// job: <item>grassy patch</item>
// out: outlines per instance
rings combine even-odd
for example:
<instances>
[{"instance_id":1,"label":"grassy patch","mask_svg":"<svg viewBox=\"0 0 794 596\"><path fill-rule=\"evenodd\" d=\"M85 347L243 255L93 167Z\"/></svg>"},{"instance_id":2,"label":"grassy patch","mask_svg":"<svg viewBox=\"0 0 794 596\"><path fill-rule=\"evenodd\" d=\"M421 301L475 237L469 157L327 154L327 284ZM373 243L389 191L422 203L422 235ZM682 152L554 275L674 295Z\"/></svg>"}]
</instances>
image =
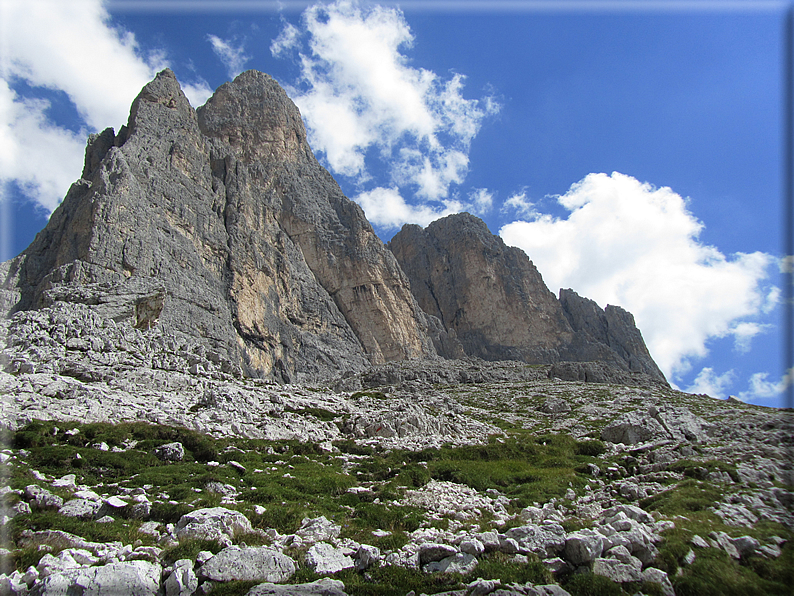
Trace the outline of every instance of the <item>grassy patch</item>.
<instances>
[{"instance_id":1,"label":"grassy patch","mask_svg":"<svg viewBox=\"0 0 794 596\"><path fill-rule=\"evenodd\" d=\"M219 553L223 548L221 544L213 540L193 539L182 540L178 545L168 548L163 551L162 556L166 564L172 564L176 561L182 559L188 559L195 561L199 552L204 551L209 551L215 554Z\"/></svg>"},{"instance_id":2,"label":"grassy patch","mask_svg":"<svg viewBox=\"0 0 794 596\"><path fill-rule=\"evenodd\" d=\"M689 479L680 483L673 488L644 499L640 500L639 505L646 510L654 510L669 516L678 515L687 515L693 512L705 511L723 498L723 491L708 483L701 482L693 479Z\"/></svg>"},{"instance_id":3,"label":"grassy patch","mask_svg":"<svg viewBox=\"0 0 794 596\"><path fill-rule=\"evenodd\" d=\"M751 560L748 565L741 565L732 559L721 549L713 548L699 550L693 564L685 569L682 575L672 578L675 591L678 596L721 596L727 594L741 596L764 596L789 595L794 581L794 559L791 548L786 547L782 556L775 561Z\"/></svg>"}]
</instances>

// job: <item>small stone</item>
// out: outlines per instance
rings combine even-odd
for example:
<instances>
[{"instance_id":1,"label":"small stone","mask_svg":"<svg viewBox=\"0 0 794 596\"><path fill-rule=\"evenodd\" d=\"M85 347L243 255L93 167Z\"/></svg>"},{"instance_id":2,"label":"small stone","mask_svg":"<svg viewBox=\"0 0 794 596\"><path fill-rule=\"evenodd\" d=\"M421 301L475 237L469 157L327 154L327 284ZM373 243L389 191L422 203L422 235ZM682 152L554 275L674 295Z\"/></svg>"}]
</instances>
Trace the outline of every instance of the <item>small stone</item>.
<instances>
[{"instance_id":1,"label":"small stone","mask_svg":"<svg viewBox=\"0 0 794 596\"><path fill-rule=\"evenodd\" d=\"M179 442L174 442L166 444L160 446L155 449L155 456L162 461L174 462L183 460L184 456L184 446Z\"/></svg>"}]
</instances>

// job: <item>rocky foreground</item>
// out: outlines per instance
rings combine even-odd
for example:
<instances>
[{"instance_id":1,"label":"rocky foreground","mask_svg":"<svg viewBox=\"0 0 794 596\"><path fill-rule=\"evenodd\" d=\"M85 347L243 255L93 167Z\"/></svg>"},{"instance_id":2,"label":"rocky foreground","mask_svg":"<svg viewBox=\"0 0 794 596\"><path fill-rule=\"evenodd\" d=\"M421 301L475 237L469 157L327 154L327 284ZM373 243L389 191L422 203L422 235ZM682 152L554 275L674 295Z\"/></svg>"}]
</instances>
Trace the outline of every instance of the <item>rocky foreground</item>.
<instances>
[{"instance_id":1,"label":"rocky foreground","mask_svg":"<svg viewBox=\"0 0 794 596\"><path fill-rule=\"evenodd\" d=\"M635 386L569 381L576 367L456 359L390 363L313 388L243 378L238 368L189 338L118 324L81 305L56 303L50 308L19 313L3 323L2 422L8 445L2 450L4 551L0 593L45 595L358 594L452 593L466 595L637 593L652 594L786 594L791 584L794 473L791 461L791 413L677 392L658 382Z\"/></svg>"}]
</instances>

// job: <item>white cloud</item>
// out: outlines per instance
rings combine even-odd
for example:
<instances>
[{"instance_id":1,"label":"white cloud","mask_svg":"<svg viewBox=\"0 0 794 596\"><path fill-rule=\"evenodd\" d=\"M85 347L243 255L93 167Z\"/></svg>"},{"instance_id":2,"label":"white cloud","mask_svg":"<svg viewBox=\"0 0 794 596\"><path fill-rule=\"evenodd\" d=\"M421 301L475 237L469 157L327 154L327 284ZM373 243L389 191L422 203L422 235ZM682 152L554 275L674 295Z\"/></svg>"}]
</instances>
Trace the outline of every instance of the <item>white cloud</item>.
<instances>
[{"instance_id":1,"label":"white cloud","mask_svg":"<svg viewBox=\"0 0 794 596\"><path fill-rule=\"evenodd\" d=\"M749 381L749 390L739 393L739 397L744 401L751 401L756 403L760 400L766 400L776 398L783 394L794 381L794 368L791 368L787 373L783 375L779 381L775 382L766 380L770 374L765 372L753 374Z\"/></svg>"},{"instance_id":2,"label":"white cloud","mask_svg":"<svg viewBox=\"0 0 794 596\"><path fill-rule=\"evenodd\" d=\"M298 28L291 24L285 22L279 36L271 42L270 51L274 57L279 57L296 48L297 48L300 42L300 32Z\"/></svg>"},{"instance_id":3,"label":"white cloud","mask_svg":"<svg viewBox=\"0 0 794 596\"><path fill-rule=\"evenodd\" d=\"M192 106L195 108L204 104L214 92L205 80L201 80L196 83L180 83L183 92Z\"/></svg>"},{"instance_id":4,"label":"white cloud","mask_svg":"<svg viewBox=\"0 0 794 596\"><path fill-rule=\"evenodd\" d=\"M684 390L688 393L697 394L704 394L716 398L724 399L727 395L727 389L734 383L736 376L732 370L720 375L716 373L712 368L707 367L702 369L692 384Z\"/></svg>"},{"instance_id":5,"label":"white cloud","mask_svg":"<svg viewBox=\"0 0 794 596\"><path fill-rule=\"evenodd\" d=\"M116 130L127 121L130 104L140 90L165 64L163 56L155 53L142 58L133 35L112 26L101 0L27 0L0 3L3 42L0 95L0 123L3 133L0 161L0 182L16 182L29 197L50 211L59 203L71 183L80 175L85 143L84 130L78 134L54 124L47 116L47 102L17 95L13 89L15 80L23 80L32 87L64 92L89 130L100 130L112 125Z\"/></svg>"},{"instance_id":6,"label":"white cloud","mask_svg":"<svg viewBox=\"0 0 794 596\"><path fill-rule=\"evenodd\" d=\"M404 223L412 223L424 226L441 217L459 212L465 208L465 204L452 200L445 201L441 208L424 205L409 205L400 194L398 188L386 188L378 187L372 190L360 194L354 199L364 210L370 222L386 229L400 228Z\"/></svg>"},{"instance_id":7,"label":"white cloud","mask_svg":"<svg viewBox=\"0 0 794 596\"><path fill-rule=\"evenodd\" d=\"M769 291L761 308L763 313L768 314L775 310L782 302L782 293L779 287L772 287Z\"/></svg>"},{"instance_id":8,"label":"white cloud","mask_svg":"<svg viewBox=\"0 0 794 596\"><path fill-rule=\"evenodd\" d=\"M414 38L400 10L378 6L361 7L357 4L341 0L329 5L314 5L303 13L302 31L288 23L271 46L272 55L283 57L291 50L299 50L301 34L307 33L308 49L298 55L302 76L297 87L288 90L305 118L312 148L323 154L332 172L355 178L359 184L373 180L371 161L377 161L374 167L388 170L389 184L399 190L401 198L409 191L420 204L401 213L428 213L440 210L431 203L447 200L451 184L460 184L467 175L469 146L486 116L499 110L494 98L465 99L462 94L464 77L458 73L445 82L429 70L412 67L402 51L411 46Z\"/></svg>"},{"instance_id":9,"label":"white cloud","mask_svg":"<svg viewBox=\"0 0 794 596\"><path fill-rule=\"evenodd\" d=\"M762 286L774 258L764 253L737 253L728 258L715 248L698 242L698 236L703 226L688 210L685 200L669 188L655 188L624 174L589 174L557 200L570 212L566 220L538 214L532 221L517 221L503 227L500 233L505 242L524 249L536 265L551 289L570 287L602 304L620 305L633 313L653 357L669 379L674 378L690 368L690 359L706 356L708 339L733 334L740 343L752 336L748 319L760 314L769 290Z\"/></svg>"},{"instance_id":10,"label":"white cloud","mask_svg":"<svg viewBox=\"0 0 794 596\"><path fill-rule=\"evenodd\" d=\"M232 79L236 78L243 70L244 66L251 58L245 54L244 44L233 39L224 40L211 34L206 37L210 41L213 50L216 55L226 67L228 76Z\"/></svg>"},{"instance_id":11,"label":"white cloud","mask_svg":"<svg viewBox=\"0 0 794 596\"><path fill-rule=\"evenodd\" d=\"M472 206L471 210L474 214L483 215L487 213L492 209L493 201L493 194L486 189L479 188L481 189L475 189L469 196Z\"/></svg>"},{"instance_id":12,"label":"white cloud","mask_svg":"<svg viewBox=\"0 0 794 596\"><path fill-rule=\"evenodd\" d=\"M505 202L504 202L500 211L504 213L511 211L514 211L517 215L529 218L534 218L539 215L533 202L528 199L526 191L511 195Z\"/></svg>"},{"instance_id":13,"label":"white cloud","mask_svg":"<svg viewBox=\"0 0 794 596\"><path fill-rule=\"evenodd\" d=\"M752 338L759 334L771 329L773 325L751 322L739 322L730 329L730 334L734 336L734 346L737 351L741 353L746 353L750 351L751 343Z\"/></svg>"},{"instance_id":14,"label":"white cloud","mask_svg":"<svg viewBox=\"0 0 794 596\"><path fill-rule=\"evenodd\" d=\"M4 80L0 80L0 175L3 179L3 187L10 180L15 181L22 191L49 212L55 209L71 183L79 177L82 167L85 144L85 136L55 126L48 122L46 114L49 103L45 101L20 98L7 84Z\"/></svg>"}]
</instances>

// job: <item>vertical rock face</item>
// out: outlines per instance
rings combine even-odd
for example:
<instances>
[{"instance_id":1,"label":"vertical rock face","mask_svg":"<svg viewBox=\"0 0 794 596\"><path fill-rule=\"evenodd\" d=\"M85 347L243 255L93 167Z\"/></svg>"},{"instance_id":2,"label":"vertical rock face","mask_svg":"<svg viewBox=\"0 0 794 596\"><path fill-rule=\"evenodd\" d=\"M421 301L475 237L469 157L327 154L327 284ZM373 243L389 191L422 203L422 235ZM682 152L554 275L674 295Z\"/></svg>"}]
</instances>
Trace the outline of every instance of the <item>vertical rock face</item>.
<instances>
[{"instance_id":1,"label":"vertical rock face","mask_svg":"<svg viewBox=\"0 0 794 596\"><path fill-rule=\"evenodd\" d=\"M289 382L317 380L389 361L442 356L453 359L468 355L490 360L516 360L532 363L565 363L556 374L587 380L610 380L610 370L645 373L663 380L629 314L618 307L600 308L566 289L558 302L526 255L491 235L483 221L466 213L447 217L423 229L408 225L392 239L389 251L377 237L359 206L347 199L310 150L299 111L275 81L263 73L249 70L223 86L198 110L192 109L172 71L164 70L134 100L127 126L89 136L84 169L43 231L19 257L0 265L0 310L8 312L46 308L56 303L84 316L129 325L145 333L153 329L180 355L198 340L187 360L197 367L204 355L222 369Z\"/></svg>"},{"instance_id":2,"label":"vertical rock face","mask_svg":"<svg viewBox=\"0 0 794 596\"><path fill-rule=\"evenodd\" d=\"M644 372L652 376L663 379L664 375L653 360L636 325L632 314L618 306L609 305L603 310L591 299L581 297L571 289L560 289L560 300L563 310L574 331L596 342L607 346L626 362L630 371Z\"/></svg>"},{"instance_id":3,"label":"vertical rock face","mask_svg":"<svg viewBox=\"0 0 794 596\"><path fill-rule=\"evenodd\" d=\"M420 305L426 312L439 318L448 332L457 336L467 354L489 360L509 359L541 364L588 363L555 367L556 374L572 379L607 381L615 377L611 370L645 374L665 383L663 375L652 359L630 313L618 307L608 306L602 311L594 301L579 296L570 290L561 290L560 301L547 289L540 274L523 251L505 245L501 239L491 234L484 222L465 212L438 220L423 229L415 225L406 225L388 244L411 281L411 287Z\"/></svg>"},{"instance_id":4,"label":"vertical rock face","mask_svg":"<svg viewBox=\"0 0 794 596\"><path fill-rule=\"evenodd\" d=\"M467 354L489 360L520 360L537 363L553 362L560 359L560 353L572 340L573 332L555 297L546 287L536 268L520 249L507 247L501 239L491 234L483 221L469 214L464 213L446 217L431 223L425 230L415 225L406 225L388 244L411 281L411 287L420 305L426 312L439 318L448 331L454 331Z\"/></svg>"},{"instance_id":5,"label":"vertical rock face","mask_svg":"<svg viewBox=\"0 0 794 596\"><path fill-rule=\"evenodd\" d=\"M40 308L58 300L109 306L115 321L129 320L141 329L157 325L203 339L250 374L272 376L280 380L308 380L344 370L358 370L371 363L436 355L427 331L428 321L412 297L407 280L392 255L375 236L361 209L347 198L310 152L299 111L270 76L251 70L222 86L197 114L189 104L172 72L166 69L143 89L132 105L128 126L115 135L111 128L89 139L84 170L44 229L25 252L5 266L3 306L16 310Z\"/></svg>"}]
</instances>

